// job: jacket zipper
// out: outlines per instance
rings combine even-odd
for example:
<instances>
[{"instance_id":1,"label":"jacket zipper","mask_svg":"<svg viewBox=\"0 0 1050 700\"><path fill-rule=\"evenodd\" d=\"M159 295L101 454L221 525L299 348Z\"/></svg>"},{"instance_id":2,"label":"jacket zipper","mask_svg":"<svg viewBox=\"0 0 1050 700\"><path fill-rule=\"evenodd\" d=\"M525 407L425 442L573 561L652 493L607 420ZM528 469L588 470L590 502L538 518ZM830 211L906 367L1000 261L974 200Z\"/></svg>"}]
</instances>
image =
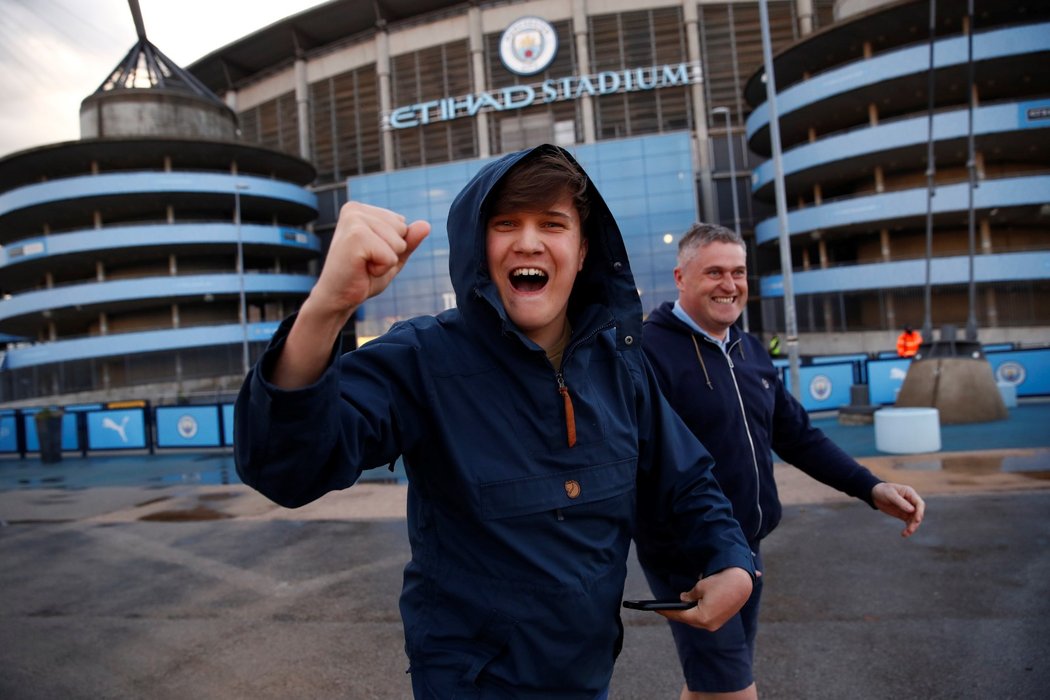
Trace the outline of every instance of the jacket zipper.
<instances>
[{"instance_id":1,"label":"jacket zipper","mask_svg":"<svg viewBox=\"0 0 1050 700\"><path fill-rule=\"evenodd\" d=\"M571 398L562 370L556 370L555 377L559 393L562 397L565 415L567 443L570 448L576 444L577 436L574 409ZM575 348L607 329L613 327L613 323L606 323L596 328L585 337L580 339L575 343L570 344L565 350L562 361L562 367L566 366L570 356Z\"/></svg>"},{"instance_id":2,"label":"jacket zipper","mask_svg":"<svg viewBox=\"0 0 1050 700\"><path fill-rule=\"evenodd\" d=\"M568 446L573 447L576 442L576 429L573 405L562 372L558 371L556 374L556 378L558 385L558 390L562 397L564 406Z\"/></svg>"},{"instance_id":3,"label":"jacket zipper","mask_svg":"<svg viewBox=\"0 0 1050 700\"><path fill-rule=\"evenodd\" d=\"M738 403L741 413L752 456L753 466L756 479L756 507L758 514L758 523L754 535L756 539L761 531L763 516L760 500L761 488L761 477L753 438L751 434L744 405L735 374L735 366L729 354L731 347L723 354L728 364L735 391L738 399ZM741 341L737 340L737 344Z\"/></svg>"}]
</instances>

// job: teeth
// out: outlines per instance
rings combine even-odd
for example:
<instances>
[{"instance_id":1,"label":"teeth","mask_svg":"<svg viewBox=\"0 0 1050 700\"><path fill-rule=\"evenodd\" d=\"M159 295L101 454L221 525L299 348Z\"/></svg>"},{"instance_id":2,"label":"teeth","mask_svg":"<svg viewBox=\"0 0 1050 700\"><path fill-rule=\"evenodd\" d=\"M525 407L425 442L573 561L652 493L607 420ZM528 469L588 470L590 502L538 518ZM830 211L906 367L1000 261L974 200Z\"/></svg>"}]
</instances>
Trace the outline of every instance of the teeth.
<instances>
[{"instance_id":1,"label":"teeth","mask_svg":"<svg viewBox=\"0 0 1050 700\"><path fill-rule=\"evenodd\" d=\"M537 268L520 268L515 270L510 273L514 276L533 276L537 277L541 276L545 276L545 273L541 270Z\"/></svg>"},{"instance_id":2,"label":"teeth","mask_svg":"<svg viewBox=\"0 0 1050 700\"><path fill-rule=\"evenodd\" d=\"M714 297L713 300L717 303L733 303L735 297Z\"/></svg>"}]
</instances>

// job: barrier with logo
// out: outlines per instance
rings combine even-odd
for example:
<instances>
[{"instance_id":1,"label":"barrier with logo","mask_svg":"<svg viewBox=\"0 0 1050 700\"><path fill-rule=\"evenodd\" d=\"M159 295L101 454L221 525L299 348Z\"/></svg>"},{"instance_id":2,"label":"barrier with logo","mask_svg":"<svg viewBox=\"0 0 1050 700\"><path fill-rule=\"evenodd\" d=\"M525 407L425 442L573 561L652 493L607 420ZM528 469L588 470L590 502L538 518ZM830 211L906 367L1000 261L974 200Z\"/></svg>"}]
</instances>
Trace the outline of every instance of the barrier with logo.
<instances>
[{"instance_id":1,"label":"barrier with logo","mask_svg":"<svg viewBox=\"0 0 1050 700\"><path fill-rule=\"evenodd\" d=\"M992 368L996 382L1015 386L1017 397L1039 396L1050 395L1050 348L1015 350L996 352L988 352L986 356Z\"/></svg>"},{"instance_id":2,"label":"barrier with logo","mask_svg":"<svg viewBox=\"0 0 1050 700\"><path fill-rule=\"evenodd\" d=\"M157 407L156 414L157 448L218 447L224 445L220 407L215 405L205 406L174 406Z\"/></svg>"},{"instance_id":3,"label":"barrier with logo","mask_svg":"<svg viewBox=\"0 0 1050 700\"><path fill-rule=\"evenodd\" d=\"M145 400L62 406L62 452L79 452L85 455L92 451L215 448L224 448L233 446L233 403L167 406L151 409ZM850 387L866 379L870 403L876 405L893 405L912 360L888 354L862 362L858 356L826 356L808 359L800 368L801 402L806 411L836 410L851 403ZM1000 351L986 345L985 350L997 384L1013 386L1018 397L1050 396L1050 348L1013 349L1005 343ZM40 452L35 416L42 408L0 410L0 455L25 457ZM773 360L790 392L790 377L787 358L777 358Z\"/></svg>"},{"instance_id":4,"label":"barrier with logo","mask_svg":"<svg viewBox=\"0 0 1050 700\"><path fill-rule=\"evenodd\" d=\"M903 384L912 360L908 358L893 357L893 358L869 360L867 364L867 371L869 390L869 402L874 405L895 403L897 393Z\"/></svg>"},{"instance_id":5,"label":"barrier with logo","mask_svg":"<svg viewBox=\"0 0 1050 700\"><path fill-rule=\"evenodd\" d=\"M145 407L126 408L86 412L87 442L87 450L120 450L143 449L150 447L152 441L148 441L147 422L147 411Z\"/></svg>"},{"instance_id":6,"label":"barrier with logo","mask_svg":"<svg viewBox=\"0 0 1050 700\"><path fill-rule=\"evenodd\" d=\"M0 411L0 453L18 453L18 413L13 410Z\"/></svg>"},{"instance_id":7,"label":"barrier with logo","mask_svg":"<svg viewBox=\"0 0 1050 700\"><path fill-rule=\"evenodd\" d=\"M802 366L799 370L799 376L802 389L800 399L803 406L807 411L837 410L839 407L850 403L850 386L854 383L855 373L854 362L833 363ZM791 392L790 373L784 372L784 380L787 390Z\"/></svg>"}]
</instances>

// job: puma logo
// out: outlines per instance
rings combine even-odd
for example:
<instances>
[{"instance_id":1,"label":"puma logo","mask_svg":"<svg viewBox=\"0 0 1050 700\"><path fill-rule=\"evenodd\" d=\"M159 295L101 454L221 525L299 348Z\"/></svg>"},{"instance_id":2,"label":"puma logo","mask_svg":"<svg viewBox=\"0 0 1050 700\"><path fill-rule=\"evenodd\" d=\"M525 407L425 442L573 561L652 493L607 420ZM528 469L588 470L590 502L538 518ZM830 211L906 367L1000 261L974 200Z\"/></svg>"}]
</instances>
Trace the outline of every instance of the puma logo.
<instances>
[{"instance_id":1,"label":"puma logo","mask_svg":"<svg viewBox=\"0 0 1050 700\"><path fill-rule=\"evenodd\" d=\"M104 417L102 421L102 427L108 429L112 430L118 434L123 443L127 443L128 439L126 435L126 427L130 416L124 414L119 425L114 420L109 417Z\"/></svg>"}]
</instances>

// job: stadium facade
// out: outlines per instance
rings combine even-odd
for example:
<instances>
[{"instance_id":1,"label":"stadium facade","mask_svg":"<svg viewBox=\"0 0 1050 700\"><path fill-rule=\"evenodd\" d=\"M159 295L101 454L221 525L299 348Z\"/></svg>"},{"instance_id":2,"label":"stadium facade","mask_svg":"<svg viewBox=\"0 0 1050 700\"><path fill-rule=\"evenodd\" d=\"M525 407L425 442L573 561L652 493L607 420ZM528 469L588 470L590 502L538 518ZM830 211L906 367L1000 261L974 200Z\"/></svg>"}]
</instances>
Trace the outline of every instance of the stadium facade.
<instances>
[{"instance_id":1,"label":"stadium facade","mask_svg":"<svg viewBox=\"0 0 1050 700\"><path fill-rule=\"evenodd\" d=\"M447 271L446 212L453 196L484 161L524 146L553 141L572 150L596 180L622 226L646 312L676 295L672 275L678 237L696 219L740 227L750 244L752 302L744 319L750 330L768 335L785 329L768 101L764 92L759 2L693 0L381 0L371 3L334 0L278 22L204 56L187 70L238 118L238 148L276 154L278 166L254 174L273 239L254 241L242 279L269 283L248 293L258 327L247 343L254 358L275 318L294 309L304 295L342 204L353 198L431 221L434 231L386 293L364 305L354 323L358 337L377 335L398 319L440 311L454 302ZM1044 342L1050 336L1047 147L1048 58L1050 9L1035 0L977 4L972 34L968 33L965 2L940 2L934 35L935 109L928 111L929 3L813 0L769 0L768 7L777 83L788 225L802 353L874 352L891 348L903 323L922 324L925 272L927 117L932 114L935 159L932 268L933 324L966 325L969 275L959 272L974 260L979 338L984 342ZM231 194L247 171L241 159L227 153L220 184L194 202L214 202L209 218L226 220L186 251L195 260L207 260L206 245L231 257ZM6 323L5 305L35 296L34 282L4 283L0 332L46 341L19 351L31 354L64 336L41 319L53 302L41 302L21 316L23 324ZM195 299L194 307L225 302L229 332L238 332L232 270L224 271L224 285ZM967 187L968 84L979 97L973 119L979 187ZM95 327L69 328L70 343L107 342ZM962 248L970 209L976 212L976 255ZM312 165L308 198L280 184L305 185L299 163ZM239 346L223 345L229 374L240 366ZM0 205L26 181L0 180ZM37 278L60 262L49 256L38 261ZM173 283L146 274L143 289ZM0 175L22 169L9 159L0 162ZM149 364L153 347L131 348ZM11 237L0 206L0 235ZM168 238L161 245L191 246Z\"/></svg>"},{"instance_id":2,"label":"stadium facade","mask_svg":"<svg viewBox=\"0 0 1050 700\"><path fill-rule=\"evenodd\" d=\"M301 158L237 140L235 114L200 82L173 63L147 40L140 24L140 40L81 107L81 140L21 151L0 160L0 328L7 346L0 358L0 400L10 406L29 406L46 401L68 405L120 399L172 403L202 396L223 397L237 389L247 368L250 346L265 343L282 317L296 309L313 285L322 244L305 226L316 217L316 197L305 187L316 177L313 167Z\"/></svg>"},{"instance_id":3,"label":"stadium facade","mask_svg":"<svg viewBox=\"0 0 1050 700\"><path fill-rule=\"evenodd\" d=\"M1050 337L1050 75L1050 4L1029 1L975 2L973 17L967 17L967 2L924 2L898 2L868 9L787 48L774 59L783 179L794 271L792 276L803 346L817 353L889 347L884 330L928 326L926 337L970 337L986 344L1046 344ZM753 235L760 254L762 317L767 327L783 328L783 278L779 271L777 218L757 221ZM750 151L766 159L772 155L770 114L761 70L749 79L743 94L752 108L746 121ZM775 163L767 159L752 170L754 198L771 204L775 198Z\"/></svg>"}]
</instances>

